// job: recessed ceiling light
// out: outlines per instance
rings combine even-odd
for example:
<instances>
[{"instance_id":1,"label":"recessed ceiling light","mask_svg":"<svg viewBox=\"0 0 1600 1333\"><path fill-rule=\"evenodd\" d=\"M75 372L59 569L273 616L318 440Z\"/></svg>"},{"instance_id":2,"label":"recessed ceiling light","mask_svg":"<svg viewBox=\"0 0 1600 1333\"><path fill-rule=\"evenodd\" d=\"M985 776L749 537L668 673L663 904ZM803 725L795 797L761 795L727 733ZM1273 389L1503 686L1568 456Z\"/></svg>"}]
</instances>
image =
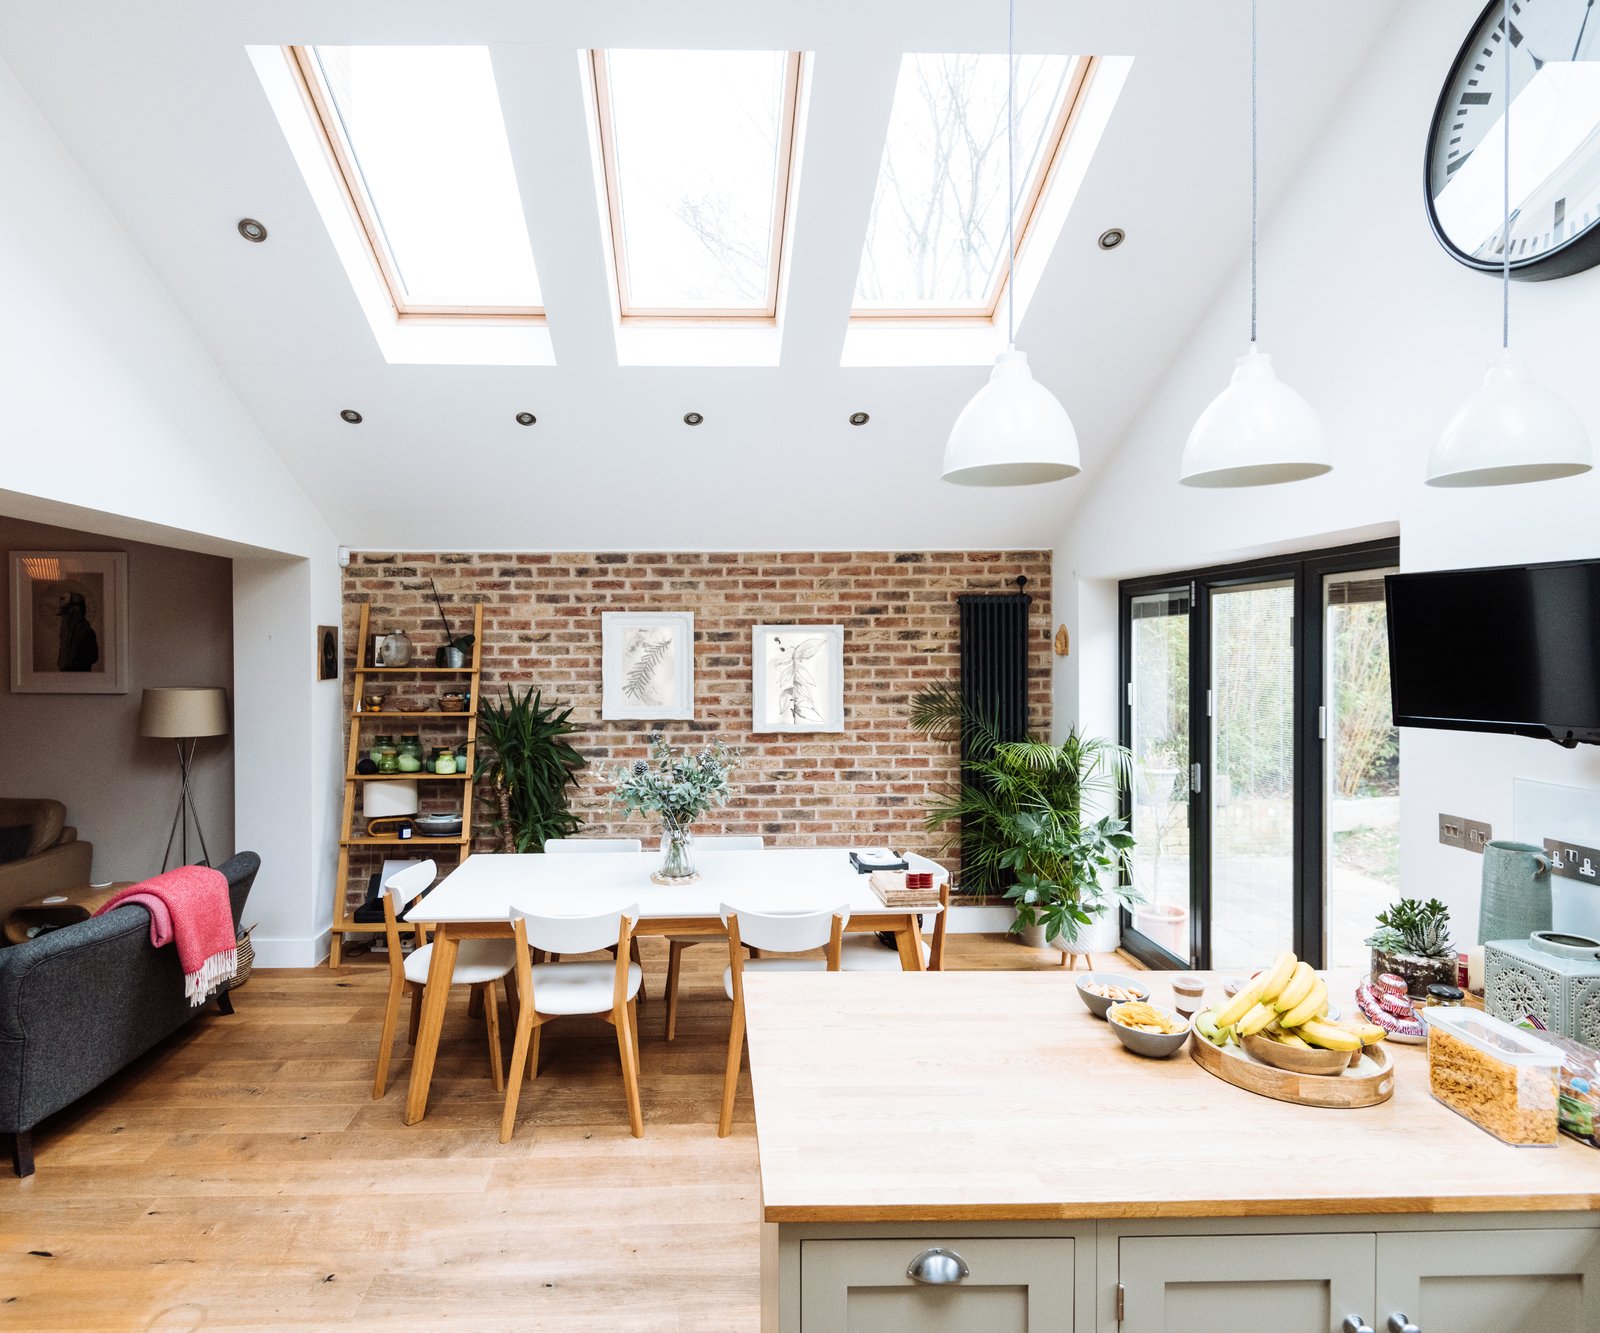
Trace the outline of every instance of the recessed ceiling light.
<instances>
[{"instance_id":1,"label":"recessed ceiling light","mask_svg":"<svg viewBox=\"0 0 1600 1333\"><path fill-rule=\"evenodd\" d=\"M1126 239L1126 232L1121 228L1113 227L1101 233L1097 242L1100 249L1107 250L1113 250L1122 244Z\"/></svg>"},{"instance_id":2,"label":"recessed ceiling light","mask_svg":"<svg viewBox=\"0 0 1600 1333\"><path fill-rule=\"evenodd\" d=\"M858 411L851 414L848 419L851 425L858 426L867 424L870 419L869 414L863 411Z\"/></svg>"},{"instance_id":3,"label":"recessed ceiling light","mask_svg":"<svg viewBox=\"0 0 1600 1333\"><path fill-rule=\"evenodd\" d=\"M237 224L237 229L240 235L246 240L257 243L264 242L268 234L266 226L254 218L245 217L240 219Z\"/></svg>"},{"instance_id":4,"label":"recessed ceiling light","mask_svg":"<svg viewBox=\"0 0 1600 1333\"><path fill-rule=\"evenodd\" d=\"M515 419L518 424L525 426L530 426L536 423L537 419L533 413L524 411L515 414Z\"/></svg>"},{"instance_id":5,"label":"recessed ceiling light","mask_svg":"<svg viewBox=\"0 0 1600 1333\"><path fill-rule=\"evenodd\" d=\"M363 420L362 414L358 411L349 408L341 410L340 415L341 419L347 423L352 424L360 424Z\"/></svg>"},{"instance_id":6,"label":"recessed ceiling light","mask_svg":"<svg viewBox=\"0 0 1600 1333\"><path fill-rule=\"evenodd\" d=\"M697 426L702 423L704 419L702 413L690 411L684 415L683 420L686 425L693 426Z\"/></svg>"}]
</instances>

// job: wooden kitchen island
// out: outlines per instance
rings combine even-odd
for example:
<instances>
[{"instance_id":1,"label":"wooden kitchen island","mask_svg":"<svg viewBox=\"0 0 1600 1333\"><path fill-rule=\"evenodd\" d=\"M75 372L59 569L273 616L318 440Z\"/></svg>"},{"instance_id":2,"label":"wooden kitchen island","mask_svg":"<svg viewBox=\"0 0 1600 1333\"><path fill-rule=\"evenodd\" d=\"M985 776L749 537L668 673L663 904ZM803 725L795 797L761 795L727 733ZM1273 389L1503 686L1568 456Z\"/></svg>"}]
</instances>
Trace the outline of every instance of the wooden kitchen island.
<instances>
[{"instance_id":1,"label":"wooden kitchen island","mask_svg":"<svg viewBox=\"0 0 1600 1333\"><path fill-rule=\"evenodd\" d=\"M1164 1062L1135 1057L1082 1005L1069 975L976 972L752 975L746 989L763 1203L763 1327L766 1333L1092 1331L1101 1333L1402 1332L1408 1324L1424 1333L1600 1333L1600 1153L1564 1137L1552 1148L1507 1147L1429 1097L1425 1050L1393 1044L1396 1095L1378 1107L1335 1111L1280 1103L1232 1087L1204 1071L1184 1052ZM925 1274L969 1274L943 1286L912 1282L906 1271L920 1257ZM1170 1003L1162 973L1143 973L1157 1004Z\"/></svg>"}]
</instances>

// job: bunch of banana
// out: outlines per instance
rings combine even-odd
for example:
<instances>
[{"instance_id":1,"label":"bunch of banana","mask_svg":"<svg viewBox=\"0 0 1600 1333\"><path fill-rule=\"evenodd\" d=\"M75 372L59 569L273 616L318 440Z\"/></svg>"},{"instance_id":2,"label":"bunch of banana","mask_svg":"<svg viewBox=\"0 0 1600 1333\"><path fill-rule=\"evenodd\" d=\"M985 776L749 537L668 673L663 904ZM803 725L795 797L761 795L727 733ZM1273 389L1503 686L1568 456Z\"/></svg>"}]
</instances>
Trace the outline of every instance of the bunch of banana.
<instances>
[{"instance_id":1,"label":"bunch of banana","mask_svg":"<svg viewBox=\"0 0 1600 1333\"><path fill-rule=\"evenodd\" d=\"M1197 1030L1215 1045L1225 1045L1239 1037L1258 1033L1286 1044L1352 1052L1383 1039L1384 1031L1375 1024L1337 1022L1326 1018L1329 1005L1327 983L1306 963L1287 950L1280 953L1271 967L1257 974L1220 1008L1201 1014L1196 1021Z\"/></svg>"}]
</instances>

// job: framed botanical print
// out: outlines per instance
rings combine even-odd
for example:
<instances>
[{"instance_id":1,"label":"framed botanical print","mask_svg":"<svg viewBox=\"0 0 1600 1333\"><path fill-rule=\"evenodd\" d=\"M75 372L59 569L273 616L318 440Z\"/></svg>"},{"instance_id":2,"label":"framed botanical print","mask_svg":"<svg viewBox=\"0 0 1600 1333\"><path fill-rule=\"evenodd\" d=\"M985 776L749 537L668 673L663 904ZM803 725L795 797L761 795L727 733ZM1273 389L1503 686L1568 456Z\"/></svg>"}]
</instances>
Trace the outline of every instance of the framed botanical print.
<instances>
[{"instance_id":1,"label":"framed botanical print","mask_svg":"<svg viewBox=\"0 0 1600 1333\"><path fill-rule=\"evenodd\" d=\"M602 612L602 719L688 720L694 716L693 612Z\"/></svg>"},{"instance_id":2,"label":"framed botanical print","mask_svg":"<svg viewBox=\"0 0 1600 1333\"><path fill-rule=\"evenodd\" d=\"M843 626L838 624L789 625L755 625L752 630L753 712L752 731L759 733L784 732L842 732L844 728L843 685Z\"/></svg>"},{"instance_id":3,"label":"framed botanical print","mask_svg":"<svg viewBox=\"0 0 1600 1333\"><path fill-rule=\"evenodd\" d=\"M11 554L11 688L14 693L121 693L128 693L126 554L118 552L24 552Z\"/></svg>"}]
</instances>

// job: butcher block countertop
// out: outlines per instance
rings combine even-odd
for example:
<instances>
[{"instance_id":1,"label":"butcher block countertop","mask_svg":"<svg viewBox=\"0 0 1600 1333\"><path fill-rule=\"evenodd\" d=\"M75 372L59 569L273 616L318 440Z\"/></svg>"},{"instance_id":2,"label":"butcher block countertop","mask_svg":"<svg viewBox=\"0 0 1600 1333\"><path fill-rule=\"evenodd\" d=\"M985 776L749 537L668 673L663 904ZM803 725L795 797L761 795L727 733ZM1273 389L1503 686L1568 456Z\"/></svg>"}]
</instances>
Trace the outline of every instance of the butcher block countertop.
<instances>
[{"instance_id":1,"label":"butcher block countertop","mask_svg":"<svg viewBox=\"0 0 1600 1333\"><path fill-rule=\"evenodd\" d=\"M1554 1147L1508 1147L1430 1098L1425 1047L1387 1043L1396 1069L1396 1094L1378 1107L1332 1110L1280 1103L1236 1088L1201 1069L1185 1050L1169 1060L1148 1060L1129 1053L1076 996L1073 974L1041 972L750 974L745 992L766 1222L988 1221L1590 1210L1600 1207L1600 1153L1563 1136ZM1140 973L1156 1004L1171 1004L1164 973ZM1334 977L1333 992L1344 1003L1357 978Z\"/></svg>"}]
</instances>

